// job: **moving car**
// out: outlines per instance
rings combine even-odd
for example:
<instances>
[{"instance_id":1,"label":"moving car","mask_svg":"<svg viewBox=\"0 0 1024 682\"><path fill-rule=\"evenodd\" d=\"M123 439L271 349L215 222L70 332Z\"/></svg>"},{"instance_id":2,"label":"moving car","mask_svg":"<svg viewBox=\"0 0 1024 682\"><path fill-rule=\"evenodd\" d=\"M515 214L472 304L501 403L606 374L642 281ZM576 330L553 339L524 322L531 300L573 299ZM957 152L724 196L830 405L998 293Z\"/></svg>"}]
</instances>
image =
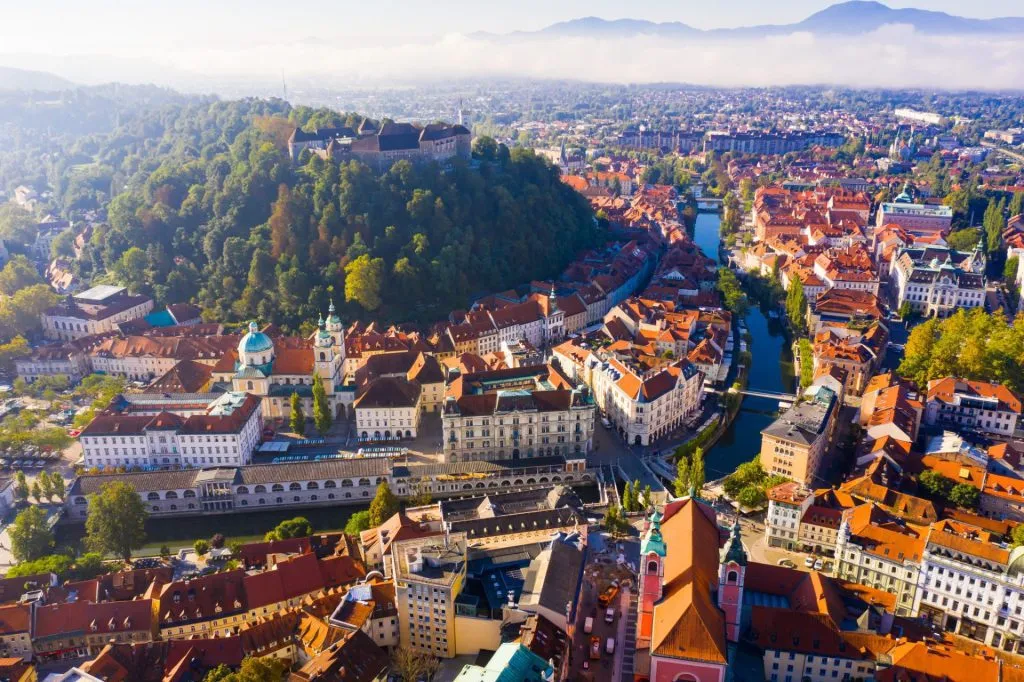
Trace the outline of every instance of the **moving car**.
<instances>
[{"instance_id":1,"label":"moving car","mask_svg":"<svg viewBox=\"0 0 1024 682\"><path fill-rule=\"evenodd\" d=\"M593 629L593 618L588 616L585 620L584 631L587 635L591 633Z\"/></svg>"},{"instance_id":2,"label":"moving car","mask_svg":"<svg viewBox=\"0 0 1024 682\"><path fill-rule=\"evenodd\" d=\"M596 636L592 636L590 639L590 659L599 659L601 654L600 651L600 638Z\"/></svg>"},{"instance_id":3,"label":"moving car","mask_svg":"<svg viewBox=\"0 0 1024 682\"><path fill-rule=\"evenodd\" d=\"M605 649L606 653L610 654L614 653L615 646L615 642L614 638L609 637L606 641Z\"/></svg>"},{"instance_id":4,"label":"moving car","mask_svg":"<svg viewBox=\"0 0 1024 682\"><path fill-rule=\"evenodd\" d=\"M608 607L605 614L605 622L610 624L614 621L615 613L614 608Z\"/></svg>"}]
</instances>

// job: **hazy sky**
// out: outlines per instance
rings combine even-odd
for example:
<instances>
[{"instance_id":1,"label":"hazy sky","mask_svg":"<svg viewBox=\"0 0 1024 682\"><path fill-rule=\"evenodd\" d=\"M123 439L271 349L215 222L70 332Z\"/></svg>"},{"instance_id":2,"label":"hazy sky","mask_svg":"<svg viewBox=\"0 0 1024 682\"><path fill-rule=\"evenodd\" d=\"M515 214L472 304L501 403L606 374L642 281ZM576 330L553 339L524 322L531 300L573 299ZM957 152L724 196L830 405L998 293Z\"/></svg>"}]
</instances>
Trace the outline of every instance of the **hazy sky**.
<instances>
[{"instance_id":1,"label":"hazy sky","mask_svg":"<svg viewBox=\"0 0 1024 682\"><path fill-rule=\"evenodd\" d=\"M478 31L500 32L537 29L558 21L590 15L608 18L626 17L659 21L678 21L704 28L797 21L834 3L829 0L561 0L293 0L71 0L0 0L0 52L25 51L64 54L75 52L123 54L126 49L164 45L180 48L218 42L225 45L313 38L344 41L363 36L431 36ZM1024 15L1024 0L896 0L886 3L893 7L916 7L982 18Z\"/></svg>"},{"instance_id":2,"label":"hazy sky","mask_svg":"<svg viewBox=\"0 0 1024 682\"><path fill-rule=\"evenodd\" d=\"M489 41L469 35L477 31L500 33L538 29L557 22L585 16L683 22L701 28L793 23L835 3L825 0L358 0L0 0L0 65L48 71L85 85L115 80L128 83L150 82L195 91L245 91L254 84L277 84L285 73L289 82L342 87L499 76L575 79L608 82L683 82L713 85L832 84L865 86L1018 89L1024 85L1024 43L1015 36L953 37L919 34L907 26L887 25L869 34L852 36L772 35L735 44L722 41L704 43L651 37L612 39L585 37L532 41ZM889 6L935 10L979 18L1024 15L1024 0L891 0Z\"/></svg>"}]
</instances>

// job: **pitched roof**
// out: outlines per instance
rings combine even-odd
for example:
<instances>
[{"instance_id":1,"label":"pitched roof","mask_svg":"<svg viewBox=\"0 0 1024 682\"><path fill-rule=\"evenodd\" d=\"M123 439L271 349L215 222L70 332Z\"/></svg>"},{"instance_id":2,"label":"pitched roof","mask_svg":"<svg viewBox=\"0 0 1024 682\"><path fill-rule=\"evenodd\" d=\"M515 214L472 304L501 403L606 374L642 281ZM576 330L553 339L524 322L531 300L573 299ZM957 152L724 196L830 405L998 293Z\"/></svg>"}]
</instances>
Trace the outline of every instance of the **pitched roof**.
<instances>
[{"instance_id":1,"label":"pitched roof","mask_svg":"<svg viewBox=\"0 0 1024 682\"><path fill-rule=\"evenodd\" d=\"M655 655L726 664L725 615L712 600L711 591L717 583L720 537L714 514L692 499L666 505L662 526L668 549L665 561L663 599L654 606L650 654Z\"/></svg>"}]
</instances>

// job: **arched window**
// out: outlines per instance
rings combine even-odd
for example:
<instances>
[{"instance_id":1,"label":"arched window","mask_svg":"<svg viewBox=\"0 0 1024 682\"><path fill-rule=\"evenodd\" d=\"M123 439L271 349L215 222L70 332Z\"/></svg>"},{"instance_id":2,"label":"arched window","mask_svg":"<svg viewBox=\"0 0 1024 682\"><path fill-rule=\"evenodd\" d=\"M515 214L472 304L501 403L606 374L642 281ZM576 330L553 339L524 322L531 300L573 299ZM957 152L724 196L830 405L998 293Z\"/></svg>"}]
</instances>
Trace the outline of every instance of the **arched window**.
<instances>
[{"instance_id":1,"label":"arched window","mask_svg":"<svg viewBox=\"0 0 1024 682\"><path fill-rule=\"evenodd\" d=\"M289 486L289 490L294 491L301 490L302 488L301 484L297 482L292 482Z\"/></svg>"},{"instance_id":2,"label":"arched window","mask_svg":"<svg viewBox=\"0 0 1024 682\"><path fill-rule=\"evenodd\" d=\"M154 505L153 507L152 505L152 511L157 512L161 511L159 507Z\"/></svg>"},{"instance_id":3,"label":"arched window","mask_svg":"<svg viewBox=\"0 0 1024 682\"><path fill-rule=\"evenodd\" d=\"M155 492L150 492L147 496L147 500L152 501L158 500L161 498L160 497L159 493Z\"/></svg>"},{"instance_id":4,"label":"arched window","mask_svg":"<svg viewBox=\"0 0 1024 682\"><path fill-rule=\"evenodd\" d=\"M315 481L311 481L307 484L306 489L309 490L314 490L319 489L319 484Z\"/></svg>"},{"instance_id":5,"label":"arched window","mask_svg":"<svg viewBox=\"0 0 1024 682\"><path fill-rule=\"evenodd\" d=\"M283 485L279 484L273 484L272 487L272 491L275 492L282 492L285 490L284 489Z\"/></svg>"},{"instance_id":6,"label":"arched window","mask_svg":"<svg viewBox=\"0 0 1024 682\"><path fill-rule=\"evenodd\" d=\"M326 489L332 489L337 487L337 483L333 480L329 480L325 482L324 487Z\"/></svg>"},{"instance_id":7,"label":"arched window","mask_svg":"<svg viewBox=\"0 0 1024 682\"><path fill-rule=\"evenodd\" d=\"M251 381L247 381L247 390L254 390L254 385L253 381L249 380Z\"/></svg>"},{"instance_id":8,"label":"arched window","mask_svg":"<svg viewBox=\"0 0 1024 682\"><path fill-rule=\"evenodd\" d=\"M349 479L343 479L341 483L342 487L351 487L355 484Z\"/></svg>"},{"instance_id":9,"label":"arched window","mask_svg":"<svg viewBox=\"0 0 1024 682\"><path fill-rule=\"evenodd\" d=\"M265 493L267 492L266 487L262 485L258 485L254 487L254 492L258 494Z\"/></svg>"},{"instance_id":10,"label":"arched window","mask_svg":"<svg viewBox=\"0 0 1024 682\"><path fill-rule=\"evenodd\" d=\"M74 504L79 505L83 505L87 504L87 499L84 497L76 497L74 501Z\"/></svg>"},{"instance_id":11,"label":"arched window","mask_svg":"<svg viewBox=\"0 0 1024 682\"><path fill-rule=\"evenodd\" d=\"M323 361L326 359L325 354L322 350L319 355L320 355L320 360Z\"/></svg>"},{"instance_id":12,"label":"arched window","mask_svg":"<svg viewBox=\"0 0 1024 682\"><path fill-rule=\"evenodd\" d=\"M186 490L183 495L184 498L195 498L196 494L194 490Z\"/></svg>"},{"instance_id":13,"label":"arched window","mask_svg":"<svg viewBox=\"0 0 1024 682\"><path fill-rule=\"evenodd\" d=\"M178 494L174 491L168 491L165 495L165 499L178 499Z\"/></svg>"},{"instance_id":14,"label":"arched window","mask_svg":"<svg viewBox=\"0 0 1024 682\"><path fill-rule=\"evenodd\" d=\"M371 485L371 484L370 480L366 478L362 478L361 480L360 478L358 485L361 486L367 486Z\"/></svg>"},{"instance_id":15,"label":"arched window","mask_svg":"<svg viewBox=\"0 0 1024 682\"><path fill-rule=\"evenodd\" d=\"M658 563L655 559L648 562L647 571L648 574L658 574Z\"/></svg>"},{"instance_id":16,"label":"arched window","mask_svg":"<svg viewBox=\"0 0 1024 682\"><path fill-rule=\"evenodd\" d=\"M738 572L731 570L727 574L727 583L731 584L735 584L738 579Z\"/></svg>"},{"instance_id":17,"label":"arched window","mask_svg":"<svg viewBox=\"0 0 1024 682\"><path fill-rule=\"evenodd\" d=\"M249 494L249 489L245 486L239 486L237 490L238 495L239 494Z\"/></svg>"}]
</instances>

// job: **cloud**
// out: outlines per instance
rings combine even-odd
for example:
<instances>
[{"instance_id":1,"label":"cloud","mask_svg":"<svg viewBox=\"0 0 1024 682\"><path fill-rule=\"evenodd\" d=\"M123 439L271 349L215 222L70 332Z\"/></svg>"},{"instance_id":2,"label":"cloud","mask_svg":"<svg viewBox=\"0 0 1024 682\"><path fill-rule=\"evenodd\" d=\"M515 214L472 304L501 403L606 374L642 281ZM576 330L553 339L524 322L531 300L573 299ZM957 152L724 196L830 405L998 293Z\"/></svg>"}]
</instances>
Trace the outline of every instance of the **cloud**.
<instances>
[{"instance_id":1,"label":"cloud","mask_svg":"<svg viewBox=\"0 0 1024 682\"><path fill-rule=\"evenodd\" d=\"M618 83L674 82L723 87L816 84L893 88L910 87L961 89L1016 89L1024 85L1024 42L1013 36L944 37L920 34L908 26L891 25L861 36L825 36L806 33L737 39L677 40L647 36L618 39L533 37L527 38L482 38L453 34L431 41L351 43L341 34L335 42L314 41L255 45L239 49L217 48L155 51L140 57L168 66L166 74L155 68L149 78L155 82L181 87L209 87L218 82L279 82L282 71L290 78L308 78L326 87L414 84L460 78L519 77ZM94 80L110 80L102 72L94 74ZM176 73L175 82L166 83L167 73Z\"/></svg>"}]
</instances>

